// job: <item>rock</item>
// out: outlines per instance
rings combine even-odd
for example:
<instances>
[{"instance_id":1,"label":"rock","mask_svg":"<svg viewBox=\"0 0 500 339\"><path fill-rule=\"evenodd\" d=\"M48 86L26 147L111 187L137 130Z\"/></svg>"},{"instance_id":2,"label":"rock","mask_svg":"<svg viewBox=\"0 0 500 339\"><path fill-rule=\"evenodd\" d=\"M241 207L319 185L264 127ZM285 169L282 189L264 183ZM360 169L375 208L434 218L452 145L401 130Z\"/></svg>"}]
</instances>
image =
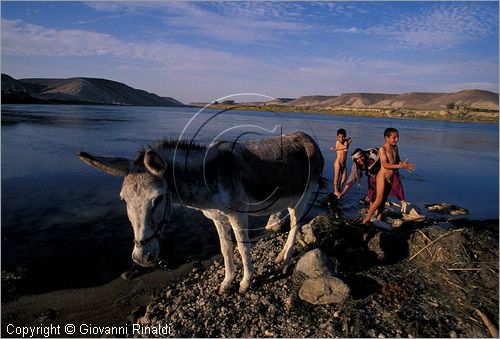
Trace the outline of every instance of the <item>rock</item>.
<instances>
[{"instance_id":1,"label":"rock","mask_svg":"<svg viewBox=\"0 0 500 339\"><path fill-rule=\"evenodd\" d=\"M151 322L150 318L146 315L143 316L137 320L137 323L143 325L150 325L151 323Z\"/></svg>"},{"instance_id":2,"label":"rock","mask_svg":"<svg viewBox=\"0 0 500 339\"><path fill-rule=\"evenodd\" d=\"M140 318L145 315L146 311L146 306L142 305L140 306L138 306L133 309L129 316L129 318L131 322L135 322Z\"/></svg>"},{"instance_id":3,"label":"rock","mask_svg":"<svg viewBox=\"0 0 500 339\"><path fill-rule=\"evenodd\" d=\"M315 235L314 234L313 228L311 224L307 224L303 226L301 230L302 235L302 239L303 241L306 245L310 245L316 243L317 239Z\"/></svg>"},{"instance_id":4,"label":"rock","mask_svg":"<svg viewBox=\"0 0 500 339\"><path fill-rule=\"evenodd\" d=\"M264 336L267 337L273 337L276 335L272 332L267 330L264 331Z\"/></svg>"},{"instance_id":5,"label":"rock","mask_svg":"<svg viewBox=\"0 0 500 339\"><path fill-rule=\"evenodd\" d=\"M295 274L304 275L308 278L325 277L329 276L333 276L337 274L337 264L319 249L314 249L314 250L307 252L298 262L295 269Z\"/></svg>"},{"instance_id":6,"label":"rock","mask_svg":"<svg viewBox=\"0 0 500 339\"><path fill-rule=\"evenodd\" d=\"M455 216L458 215L466 215L470 213L467 209L460 207L456 205L450 204L443 202L444 203L430 204L426 204L425 206L429 211L438 213L443 214L447 214Z\"/></svg>"},{"instance_id":7,"label":"rock","mask_svg":"<svg viewBox=\"0 0 500 339\"><path fill-rule=\"evenodd\" d=\"M384 260L386 256L385 252L381 246L381 242L382 232L377 232L369 241L367 245L368 249L376 253L379 260Z\"/></svg>"},{"instance_id":8,"label":"rock","mask_svg":"<svg viewBox=\"0 0 500 339\"><path fill-rule=\"evenodd\" d=\"M41 323L49 323L58 318L58 314L57 311L51 308L50 308L45 311L38 314L38 321Z\"/></svg>"},{"instance_id":9,"label":"rock","mask_svg":"<svg viewBox=\"0 0 500 339\"><path fill-rule=\"evenodd\" d=\"M321 215L316 217L307 224L302 226L300 231L298 235L298 243L303 243L307 245L316 245L319 237L320 231L323 227L324 229L325 225L330 225L331 223L330 219L326 215Z\"/></svg>"},{"instance_id":10,"label":"rock","mask_svg":"<svg viewBox=\"0 0 500 339\"><path fill-rule=\"evenodd\" d=\"M289 220L288 210L285 210L280 212L273 214L269 217L268 221L265 227L267 231L275 232L279 232L287 223Z\"/></svg>"},{"instance_id":11,"label":"rock","mask_svg":"<svg viewBox=\"0 0 500 339\"><path fill-rule=\"evenodd\" d=\"M426 217L418 212L415 208L411 208L410 212L409 213L404 215L404 221L422 221L426 219Z\"/></svg>"},{"instance_id":12,"label":"rock","mask_svg":"<svg viewBox=\"0 0 500 339\"><path fill-rule=\"evenodd\" d=\"M346 301L350 294L350 288L341 280L334 277L322 277L318 278L309 278L304 281L299 291L299 298L302 300L315 305L319 304L342 303Z\"/></svg>"}]
</instances>

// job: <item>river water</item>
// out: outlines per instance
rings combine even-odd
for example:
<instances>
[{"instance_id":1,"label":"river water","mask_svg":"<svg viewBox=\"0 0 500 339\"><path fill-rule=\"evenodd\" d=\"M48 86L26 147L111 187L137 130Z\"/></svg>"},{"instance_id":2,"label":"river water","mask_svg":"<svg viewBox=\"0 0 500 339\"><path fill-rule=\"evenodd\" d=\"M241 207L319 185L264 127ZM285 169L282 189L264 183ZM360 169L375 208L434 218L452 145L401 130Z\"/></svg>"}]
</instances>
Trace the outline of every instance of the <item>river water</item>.
<instances>
[{"instance_id":1,"label":"river water","mask_svg":"<svg viewBox=\"0 0 500 339\"><path fill-rule=\"evenodd\" d=\"M499 200L499 124L460 123L308 114L229 110L221 111L180 108L44 105L2 105L2 269L9 272L19 270L24 272L23 293L36 293L63 288L97 285L115 278L121 272L129 268L133 237L123 206L118 197L121 179L94 170L80 161L76 154L81 150L98 155L109 155L133 158L139 148L163 137L187 139L205 143L220 139L268 137L300 129L316 138L325 158L324 176L332 180L335 154L328 149L335 143L337 129L344 128L353 140L349 150L356 148L379 147L384 141L383 132L386 127L396 127L400 134L399 148L401 157L417 165L413 173L401 172L407 200L423 209L425 203L446 202L467 208L472 219L498 218ZM218 253L218 242L214 228L199 212L176 209L162 241L162 255L172 267L186 261ZM356 202L365 195L366 190L353 187L341 204L346 215L353 215L360 209Z\"/></svg>"}]
</instances>

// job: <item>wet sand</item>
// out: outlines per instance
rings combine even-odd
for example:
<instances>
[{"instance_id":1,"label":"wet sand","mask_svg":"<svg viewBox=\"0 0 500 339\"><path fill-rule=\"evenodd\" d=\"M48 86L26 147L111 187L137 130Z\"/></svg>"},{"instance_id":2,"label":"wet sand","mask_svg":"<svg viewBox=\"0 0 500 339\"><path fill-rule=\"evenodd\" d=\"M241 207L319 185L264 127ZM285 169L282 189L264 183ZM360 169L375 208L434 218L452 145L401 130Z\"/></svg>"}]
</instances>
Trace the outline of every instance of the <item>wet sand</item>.
<instances>
[{"instance_id":1,"label":"wet sand","mask_svg":"<svg viewBox=\"0 0 500 339\"><path fill-rule=\"evenodd\" d=\"M184 278L197 265L207 266L220 257L216 256L207 261L184 264L173 270L158 270L138 276L130 280L125 280L120 277L104 285L98 287L77 289L70 289L51 292L38 295L24 296L12 302L2 305L2 337L15 337L6 333L6 326L10 325L19 326L62 325L73 324L77 327L82 324L97 326L127 326L134 320L131 314L133 310L151 303L165 287L172 285ZM74 337L82 337L80 333L75 333ZM63 332L59 337L68 337Z\"/></svg>"}]
</instances>

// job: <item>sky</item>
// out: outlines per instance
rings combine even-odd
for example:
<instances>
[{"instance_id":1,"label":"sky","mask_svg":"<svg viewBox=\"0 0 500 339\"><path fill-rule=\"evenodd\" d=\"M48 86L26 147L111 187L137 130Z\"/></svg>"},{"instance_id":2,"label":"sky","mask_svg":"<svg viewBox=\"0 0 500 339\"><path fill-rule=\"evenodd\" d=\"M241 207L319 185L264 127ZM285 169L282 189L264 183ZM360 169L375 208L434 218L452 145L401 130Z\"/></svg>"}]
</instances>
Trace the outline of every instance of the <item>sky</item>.
<instances>
[{"instance_id":1,"label":"sky","mask_svg":"<svg viewBox=\"0 0 500 339\"><path fill-rule=\"evenodd\" d=\"M499 92L499 33L498 2L264 2L116 2L17 2L1 1L1 71L17 79L30 77L61 78L84 76L110 79L163 96L171 96L183 102L208 102L236 93L257 93L268 96L294 98L305 95L338 95L351 92L399 93L418 92L454 92L467 89L480 89Z\"/></svg>"}]
</instances>

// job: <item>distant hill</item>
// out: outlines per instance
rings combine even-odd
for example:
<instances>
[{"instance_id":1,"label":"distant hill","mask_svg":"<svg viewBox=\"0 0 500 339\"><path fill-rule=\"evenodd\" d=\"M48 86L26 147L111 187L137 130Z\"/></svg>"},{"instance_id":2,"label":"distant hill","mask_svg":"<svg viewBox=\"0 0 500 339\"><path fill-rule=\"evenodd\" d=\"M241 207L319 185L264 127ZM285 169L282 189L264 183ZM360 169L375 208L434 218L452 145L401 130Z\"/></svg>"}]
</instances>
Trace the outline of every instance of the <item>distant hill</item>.
<instances>
[{"instance_id":1,"label":"distant hill","mask_svg":"<svg viewBox=\"0 0 500 339\"><path fill-rule=\"evenodd\" d=\"M455 105L463 107L467 107L483 109L495 110L499 110L499 94L487 91L479 90L466 90L458 92L446 94L440 97L438 97L432 100L426 105L424 105L424 108L428 109L440 107L446 107L447 103L455 103Z\"/></svg>"},{"instance_id":2,"label":"distant hill","mask_svg":"<svg viewBox=\"0 0 500 339\"><path fill-rule=\"evenodd\" d=\"M499 94L482 90L465 90L454 93L444 93L416 92L401 94L358 93L345 93L338 96L303 96L291 101L285 102L287 106L315 107L322 108L341 108L364 109L374 108L375 109L409 109L439 111L444 110L452 103L455 107L462 107L491 110L499 110Z\"/></svg>"},{"instance_id":3,"label":"distant hill","mask_svg":"<svg viewBox=\"0 0 500 339\"><path fill-rule=\"evenodd\" d=\"M2 74L2 103L53 103L86 104L126 105L141 106L167 106L180 107L185 105L171 97L162 97L139 89L135 89L122 83L105 79L80 77L64 79L40 78L14 79L6 74Z\"/></svg>"},{"instance_id":4,"label":"distant hill","mask_svg":"<svg viewBox=\"0 0 500 339\"><path fill-rule=\"evenodd\" d=\"M44 103L45 101L32 96L29 89L23 84L19 81L5 74L1 74L1 97L3 103Z\"/></svg>"},{"instance_id":5,"label":"distant hill","mask_svg":"<svg viewBox=\"0 0 500 339\"><path fill-rule=\"evenodd\" d=\"M319 95L315 96L303 96L293 100L286 102L286 105L291 106L316 106L321 104L328 100L336 98L335 96L330 96Z\"/></svg>"},{"instance_id":6,"label":"distant hill","mask_svg":"<svg viewBox=\"0 0 500 339\"><path fill-rule=\"evenodd\" d=\"M293 98L276 98L273 100L267 101L263 104L268 105L284 105L291 101L296 100Z\"/></svg>"}]
</instances>

